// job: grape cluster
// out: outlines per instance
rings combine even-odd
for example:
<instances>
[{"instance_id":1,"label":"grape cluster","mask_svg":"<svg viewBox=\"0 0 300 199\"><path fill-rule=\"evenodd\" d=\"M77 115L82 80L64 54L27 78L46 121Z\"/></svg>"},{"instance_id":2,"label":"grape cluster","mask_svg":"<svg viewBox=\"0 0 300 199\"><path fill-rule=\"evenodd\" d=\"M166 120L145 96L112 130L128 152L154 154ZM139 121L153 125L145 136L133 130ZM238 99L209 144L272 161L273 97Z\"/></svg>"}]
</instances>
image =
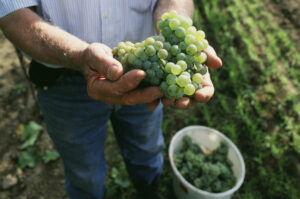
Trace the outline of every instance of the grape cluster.
<instances>
[{"instance_id":1,"label":"grape cluster","mask_svg":"<svg viewBox=\"0 0 300 199\"><path fill-rule=\"evenodd\" d=\"M134 43L128 41L126 42L120 42L117 47L113 49L114 57L120 61L126 71L134 69L140 69L145 71L147 75L143 82L145 82L149 85L159 86L164 95L170 98L180 99L184 96L193 96L196 91L202 87L202 80L203 76L207 71L207 67L203 64L207 61L207 56L203 51L208 47L208 42L205 38L205 32L198 30L192 25L192 21L190 18L181 16L176 13L176 11L171 11L168 13L164 13L161 19L163 19L156 24L161 33L159 36L155 36L149 37L142 42Z\"/></svg>"},{"instance_id":2,"label":"grape cluster","mask_svg":"<svg viewBox=\"0 0 300 199\"><path fill-rule=\"evenodd\" d=\"M230 189L234 186L236 182L236 178L231 170L232 166L232 162L227 158L228 154L229 147L225 142L221 142L220 146L212 152L206 155L202 150L197 144L193 143L191 138L188 136L183 136L183 144L180 150L174 154L174 161L177 168L183 177L189 182L199 189L204 190L210 192L217 193L224 192Z\"/></svg>"}]
</instances>

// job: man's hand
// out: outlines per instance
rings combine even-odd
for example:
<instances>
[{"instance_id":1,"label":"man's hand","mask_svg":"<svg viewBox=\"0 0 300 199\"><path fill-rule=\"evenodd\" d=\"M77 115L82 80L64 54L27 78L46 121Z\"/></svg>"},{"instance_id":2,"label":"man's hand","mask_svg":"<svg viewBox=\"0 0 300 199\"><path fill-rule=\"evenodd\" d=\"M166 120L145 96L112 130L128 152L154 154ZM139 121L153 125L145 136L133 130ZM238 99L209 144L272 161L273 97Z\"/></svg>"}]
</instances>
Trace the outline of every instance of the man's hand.
<instances>
[{"instance_id":1,"label":"man's hand","mask_svg":"<svg viewBox=\"0 0 300 199\"><path fill-rule=\"evenodd\" d=\"M184 109L188 108L192 106L197 102L208 102L212 97L214 93L214 87L210 77L210 75L208 71L203 77L202 84L202 88L196 91L193 98L185 97L182 98L177 100L168 98L165 97L161 99L162 103L166 106L173 104L174 104L176 108ZM215 50L210 46L208 46L208 48L204 51L207 55L207 60L206 64L208 68L219 68L223 65L221 60L216 54ZM151 109L155 108L159 102L160 101L154 101L150 103L149 102L148 107Z\"/></svg>"},{"instance_id":2,"label":"man's hand","mask_svg":"<svg viewBox=\"0 0 300 199\"><path fill-rule=\"evenodd\" d=\"M132 70L124 74L123 73L123 69L121 64L115 59L113 57L111 49L105 45L99 43L95 43L88 46L84 51L82 55L83 66L81 70L85 77L87 81L87 91L89 95L92 99L102 101L108 104L116 104L131 105L147 103L151 103L157 99L161 98L163 94L158 87L151 87L143 89L136 89L140 82L145 78L146 74L143 70Z\"/></svg>"},{"instance_id":3,"label":"man's hand","mask_svg":"<svg viewBox=\"0 0 300 199\"><path fill-rule=\"evenodd\" d=\"M190 107L196 103L194 102L208 102L214 94L214 87L210 77L209 72L204 76L202 82L202 88L196 91L193 98L186 97L176 100L175 99L163 98L161 100L164 105L169 105L174 104L176 108L185 109ZM168 12L172 10L176 10L179 14L188 17L193 18L193 14L194 8L193 0L158 0L158 2L154 14L154 25L160 20L163 13ZM211 46L207 46L209 47L204 51L207 55L207 60L206 64L208 68L219 68L222 66L222 62L220 58L216 54L215 50ZM155 101L147 105L150 109L155 108L160 101ZM156 32L159 33L159 29L156 29Z\"/></svg>"}]
</instances>

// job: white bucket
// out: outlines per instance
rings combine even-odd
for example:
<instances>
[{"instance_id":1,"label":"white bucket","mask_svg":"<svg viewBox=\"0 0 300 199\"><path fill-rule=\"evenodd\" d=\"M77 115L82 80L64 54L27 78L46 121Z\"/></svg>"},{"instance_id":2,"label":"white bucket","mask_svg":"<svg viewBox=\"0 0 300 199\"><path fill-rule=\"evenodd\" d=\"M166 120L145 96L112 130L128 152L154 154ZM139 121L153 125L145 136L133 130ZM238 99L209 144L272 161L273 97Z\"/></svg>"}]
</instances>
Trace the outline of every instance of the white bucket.
<instances>
[{"instance_id":1,"label":"white bucket","mask_svg":"<svg viewBox=\"0 0 300 199\"><path fill-rule=\"evenodd\" d=\"M242 184L244 180L245 174L245 166L244 161L239 151L235 145L224 135L218 131L211 128L206 127L202 126L189 126L178 131L174 137L173 137L169 146L169 157L172 169L174 174L173 177L173 187L176 195L178 199L230 199L234 192L238 190ZM223 140L230 145L229 146L228 159L232 161L233 165L233 172L237 179L235 186L225 192L219 193L211 193L197 188L184 179L176 167L173 158L174 152L180 150L182 143L182 139L185 134L191 137L193 142L200 146L208 149L213 150L219 146L221 140Z\"/></svg>"}]
</instances>

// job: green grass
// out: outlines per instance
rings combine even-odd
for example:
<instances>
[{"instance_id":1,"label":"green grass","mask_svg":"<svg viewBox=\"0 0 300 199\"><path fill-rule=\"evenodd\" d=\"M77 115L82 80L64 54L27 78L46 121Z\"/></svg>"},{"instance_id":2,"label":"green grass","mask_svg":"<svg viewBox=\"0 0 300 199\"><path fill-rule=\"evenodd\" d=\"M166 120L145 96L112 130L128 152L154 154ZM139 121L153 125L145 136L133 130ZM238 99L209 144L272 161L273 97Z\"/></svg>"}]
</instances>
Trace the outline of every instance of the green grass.
<instances>
[{"instance_id":1,"label":"green grass","mask_svg":"<svg viewBox=\"0 0 300 199\"><path fill-rule=\"evenodd\" d=\"M197 104L193 109L185 110L177 110L171 107L165 107L163 130L167 147L175 132L188 125L205 125L217 129L227 135L239 148L246 163L246 176L244 184L234 197L246 199L271 198L295 199L300 197L299 185L300 181L300 99L299 91L300 87L300 55L287 31L282 29L275 21L273 17L265 8L264 3L258 0L195 0L196 7L194 18L195 26L206 31L209 42L216 50L223 61L223 68L210 71L216 90L214 98L208 104ZM160 188L163 194L169 198L173 198L171 178L171 170L167 160L166 161ZM131 186L126 192L125 197L135 193ZM108 188L114 184L108 183ZM164 155L167 157L167 148Z\"/></svg>"}]
</instances>

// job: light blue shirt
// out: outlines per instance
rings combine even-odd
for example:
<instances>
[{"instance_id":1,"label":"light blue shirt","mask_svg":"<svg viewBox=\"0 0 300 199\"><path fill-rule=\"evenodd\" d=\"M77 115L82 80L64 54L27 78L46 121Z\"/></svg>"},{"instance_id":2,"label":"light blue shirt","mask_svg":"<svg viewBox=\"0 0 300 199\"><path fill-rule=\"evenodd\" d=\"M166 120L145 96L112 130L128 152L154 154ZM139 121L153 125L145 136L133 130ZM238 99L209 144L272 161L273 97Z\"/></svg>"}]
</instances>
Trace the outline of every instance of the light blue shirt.
<instances>
[{"instance_id":1,"label":"light blue shirt","mask_svg":"<svg viewBox=\"0 0 300 199\"><path fill-rule=\"evenodd\" d=\"M153 17L153 11L157 0L0 0L0 18L7 15L12 12L21 8L37 6L38 13L43 19L89 43L96 42L100 42L114 48L120 41L129 41L136 42L144 40L147 37L154 34Z\"/></svg>"}]
</instances>

